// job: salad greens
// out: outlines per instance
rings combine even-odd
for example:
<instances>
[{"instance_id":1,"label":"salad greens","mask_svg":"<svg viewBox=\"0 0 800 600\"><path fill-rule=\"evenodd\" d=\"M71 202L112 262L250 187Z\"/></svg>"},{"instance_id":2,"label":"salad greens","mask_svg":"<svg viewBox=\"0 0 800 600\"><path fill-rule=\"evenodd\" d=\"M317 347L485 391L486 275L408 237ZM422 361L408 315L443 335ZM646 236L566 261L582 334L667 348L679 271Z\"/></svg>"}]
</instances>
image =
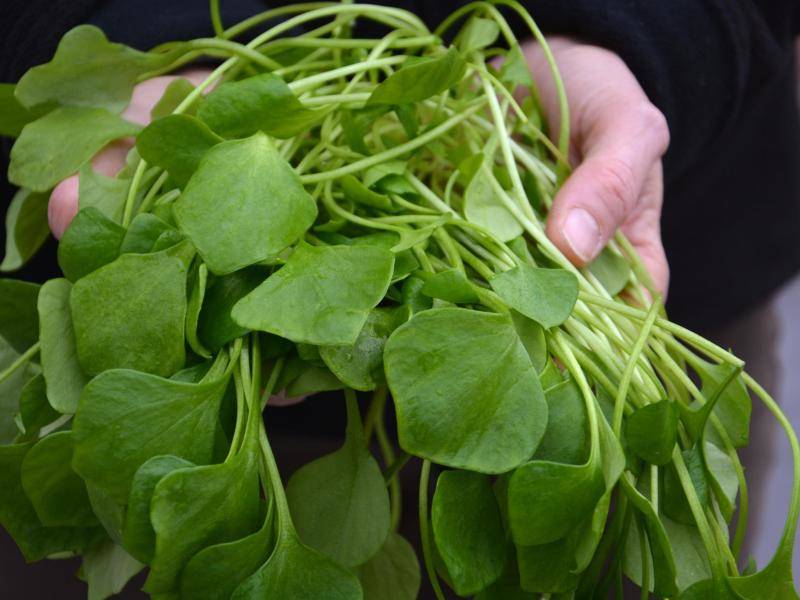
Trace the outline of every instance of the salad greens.
<instances>
[{"instance_id":1,"label":"salad greens","mask_svg":"<svg viewBox=\"0 0 800 600\"><path fill-rule=\"evenodd\" d=\"M729 352L669 321L635 250L621 233L586 269L577 269L548 241L543 226L555 194L569 172L569 123L561 79L540 30L516 0L467 3L432 31L408 11L371 4L316 2L273 8L225 29L217 0L210 1L215 37L166 43L146 53L110 41L94 26L79 26L65 35L50 63L33 68L16 84L0 84L0 133L15 138L8 178L20 188L8 207L4 273L21 268L47 239L47 194L61 179L79 172L80 210L61 241L57 258L64 276L40 285L0 278L0 521L29 561L80 554L89 598L100 600L120 591L137 572L148 570L144 588L153 598L407 600L418 597L425 571L437 598L456 597L562 599L619 596L623 577L659 598L797 599L790 571L800 500L800 445L781 409ZM748 518L747 485L737 450L747 444L753 400L764 405L784 427L796 463L786 528L769 565L744 570L740 552ZM342 395L347 425L340 448L303 466L284 482L267 434L274 395L291 398L326 391ZM120 117L136 85L202 58L219 62L197 87L178 77L167 88L144 129ZM512 22L544 46L560 96L561 122L547 127ZM93 171L90 158L110 141L136 136L124 169L113 179ZM410 544L401 483L414 463L422 464L418 490L419 550ZM358 20L382 25L384 37L358 38Z\"/></svg>"}]
</instances>

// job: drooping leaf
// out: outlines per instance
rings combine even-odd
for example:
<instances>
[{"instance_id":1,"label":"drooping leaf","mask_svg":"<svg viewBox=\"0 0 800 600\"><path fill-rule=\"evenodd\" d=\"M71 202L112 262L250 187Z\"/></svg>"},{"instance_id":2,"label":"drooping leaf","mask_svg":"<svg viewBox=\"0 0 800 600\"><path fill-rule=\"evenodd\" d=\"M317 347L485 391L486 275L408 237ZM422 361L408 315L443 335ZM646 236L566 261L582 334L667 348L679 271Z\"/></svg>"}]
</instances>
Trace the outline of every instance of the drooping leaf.
<instances>
[{"instance_id":1,"label":"drooping leaf","mask_svg":"<svg viewBox=\"0 0 800 600\"><path fill-rule=\"evenodd\" d=\"M37 433L39 429L52 423L62 415L53 409L48 402L44 377L40 373L29 380L22 389L19 404L20 417L25 430L26 440Z\"/></svg>"},{"instance_id":2,"label":"drooping leaf","mask_svg":"<svg viewBox=\"0 0 800 600\"><path fill-rule=\"evenodd\" d=\"M623 257L613 253L606 247L589 266L591 273L596 277L611 296L615 296L623 290L627 284L630 275L631 269L628 263Z\"/></svg>"},{"instance_id":3,"label":"drooping leaf","mask_svg":"<svg viewBox=\"0 0 800 600\"><path fill-rule=\"evenodd\" d=\"M143 569L144 565L133 558L120 546L110 540L91 546L83 555L82 570L82 576L88 584L88 600L104 600L121 592L130 579Z\"/></svg>"},{"instance_id":4,"label":"drooping leaf","mask_svg":"<svg viewBox=\"0 0 800 600\"><path fill-rule=\"evenodd\" d=\"M143 463L154 456L171 454L198 464L206 464L211 460L219 404L228 383L227 376L210 377L209 381L197 384L174 381L130 370L113 370L100 374L89 383L82 394L73 427L75 446L74 468L83 478L108 492L120 504L126 503L134 474Z\"/></svg>"},{"instance_id":5,"label":"drooping leaf","mask_svg":"<svg viewBox=\"0 0 800 600\"><path fill-rule=\"evenodd\" d=\"M107 177L94 171L90 162L86 162L80 170L79 177L79 209L96 208L107 218L116 223L121 223L125 203L130 182L124 179Z\"/></svg>"},{"instance_id":6,"label":"drooping leaf","mask_svg":"<svg viewBox=\"0 0 800 600\"><path fill-rule=\"evenodd\" d=\"M576 465L584 463L587 459L589 450L589 430L584 400L576 383L570 380L562 382L548 389L545 393L548 409L547 429L533 457L534 459Z\"/></svg>"},{"instance_id":7,"label":"drooping leaf","mask_svg":"<svg viewBox=\"0 0 800 600\"><path fill-rule=\"evenodd\" d=\"M200 313L204 299L207 281L207 266L203 263L197 263L197 269L193 271L192 277L190 279L190 292L188 300L186 320L186 336L187 342L193 351L199 356L206 358L211 358L210 352L203 346L198 337L198 322Z\"/></svg>"},{"instance_id":8,"label":"drooping leaf","mask_svg":"<svg viewBox=\"0 0 800 600\"><path fill-rule=\"evenodd\" d=\"M31 109L25 107L16 99L15 92L16 85L11 83L0 83L0 136L11 137L18 137L24 126L40 117L53 108L52 104L41 105Z\"/></svg>"},{"instance_id":9,"label":"drooping leaf","mask_svg":"<svg viewBox=\"0 0 800 600\"><path fill-rule=\"evenodd\" d=\"M123 45L109 42L104 33L97 27L90 25L79 25L63 35L52 61L31 69L20 79L15 92L17 98L24 106L31 107L48 102L56 102L65 106L100 107L119 113L128 103L139 75L167 64L175 58L174 54L143 53Z\"/></svg>"},{"instance_id":10,"label":"drooping leaf","mask_svg":"<svg viewBox=\"0 0 800 600\"><path fill-rule=\"evenodd\" d=\"M66 278L73 282L78 280L116 259L119 254L120 246L125 235L125 229L107 217L97 208L89 207L79 211L68 227L59 243L58 252L58 263Z\"/></svg>"},{"instance_id":11,"label":"drooping leaf","mask_svg":"<svg viewBox=\"0 0 800 600\"><path fill-rule=\"evenodd\" d=\"M178 77L169 83L165 89L163 95L153 107L150 113L152 121L168 116L178 107L195 88L191 82L184 78ZM193 114L194 105L186 112L189 114Z\"/></svg>"},{"instance_id":12,"label":"drooping leaf","mask_svg":"<svg viewBox=\"0 0 800 600\"><path fill-rule=\"evenodd\" d=\"M520 585L522 589L529 592L557 594L570 592L576 588L579 580L577 575L572 572L572 568L574 549L574 540L570 537L565 537L545 544L526 546L517 546L517 562L520 575Z\"/></svg>"},{"instance_id":13,"label":"drooping leaf","mask_svg":"<svg viewBox=\"0 0 800 600\"><path fill-rule=\"evenodd\" d=\"M37 300L41 285L15 279L3 278L0 282L0 336L17 352L21 354L38 341L39 335L39 321L37 309Z\"/></svg>"},{"instance_id":14,"label":"drooping leaf","mask_svg":"<svg viewBox=\"0 0 800 600\"><path fill-rule=\"evenodd\" d=\"M390 528L390 512L388 492L380 468L365 446L361 421L355 401L348 400L348 423L346 441L342 448L304 466L294 474L287 485L286 492L294 524L303 543L335 560L339 564L350 567L362 564L375 555L385 542Z\"/></svg>"},{"instance_id":15,"label":"drooping leaf","mask_svg":"<svg viewBox=\"0 0 800 600\"><path fill-rule=\"evenodd\" d=\"M402 104L422 101L444 91L460 82L466 70L466 63L457 50L451 47L446 53L438 57L414 61L404 66L395 72L375 88L369 97L368 104Z\"/></svg>"},{"instance_id":16,"label":"drooping leaf","mask_svg":"<svg viewBox=\"0 0 800 600\"><path fill-rule=\"evenodd\" d=\"M578 282L576 277L566 270L538 268L522 264L493 278L490 283L492 287L508 306L539 323L547 329L561 324L568 318L577 299L578 291Z\"/></svg>"},{"instance_id":17,"label":"drooping leaf","mask_svg":"<svg viewBox=\"0 0 800 600\"><path fill-rule=\"evenodd\" d=\"M240 539L210 546L197 553L187 564L181 575L181 593L183 597L199 600L228 600L239 585L259 568L268 557L274 541L273 520L270 513L258 531Z\"/></svg>"},{"instance_id":18,"label":"drooping leaf","mask_svg":"<svg viewBox=\"0 0 800 600\"><path fill-rule=\"evenodd\" d=\"M687 498L686 492L678 476L675 468L671 466L665 470L662 491L662 508L664 513L677 522L688 525L694 525L695 520ZM694 490L702 507L709 503L709 489L708 478L700 447L696 446L682 452L683 456Z\"/></svg>"},{"instance_id":19,"label":"drooping leaf","mask_svg":"<svg viewBox=\"0 0 800 600\"><path fill-rule=\"evenodd\" d=\"M413 547L399 534L391 532L380 551L367 562L359 567L357 571L363 591L363 600L415 600L418 596L421 583L421 576L419 563Z\"/></svg>"},{"instance_id":20,"label":"drooping leaf","mask_svg":"<svg viewBox=\"0 0 800 600\"><path fill-rule=\"evenodd\" d=\"M707 469L708 481L711 486L722 514L727 522L732 519L739 487L739 482L732 458L712 443L706 441L703 445L703 459Z\"/></svg>"},{"instance_id":21,"label":"drooping leaf","mask_svg":"<svg viewBox=\"0 0 800 600\"><path fill-rule=\"evenodd\" d=\"M189 468L196 466L191 462L175 456L167 455L153 456L141 465L136 472L131 483L130 494L127 501L127 507L124 525L122 533L122 541L125 548L132 556L145 563L151 564L155 550L155 532L152 526L150 514L152 496L159 481L172 471Z\"/></svg>"},{"instance_id":22,"label":"drooping leaf","mask_svg":"<svg viewBox=\"0 0 800 600\"><path fill-rule=\"evenodd\" d=\"M181 230L193 243L211 271L216 274L226 274L261 261L277 254L299 239L314 221L317 211L314 201L305 190L291 167L280 155L266 135L258 133L249 138L224 142L208 151L180 197L174 204L174 214Z\"/></svg>"},{"instance_id":23,"label":"drooping leaf","mask_svg":"<svg viewBox=\"0 0 800 600\"><path fill-rule=\"evenodd\" d=\"M72 434L68 430L49 434L37 442L27 453L22 463L21 472L22 485L40 520L44 525L52 527L80 527L97 526L98 522L91 508L84 482L72 469L73 445Z\"/></svg>"},{"instance_id":24,"label":"drooping leaf","mask_svg":"<svg viewBox=\"0 0 800 600\"><path fill-rule=\"evenodd\" d=\"M164 168L179 186L184 187L198 167L203 156L222 139L211 131L203 122L194 117L183 114L166 116L151 123L137 136L136 147L142 157L147 163Z\"/></svg>"},{"instance_id":25,"label":"drooping leaf","mask_svg":"<svg viewBox=\"0 0 800 600\"><path fill-rule=\"evenodd\" d=\"M472 51L482 49L492 45L496 40L500 32L499 26L494 20L477 17L473 17L464 27L459 34L456 43L459 49L465 54Z\"/></svg>"},{"instance_id":26,"label":"drooping leaf","mask_svg":"<svg viewBox=\"0 0 800 600\"><path fill-rule=\"evenodd\" d=\"M523 227L498 196L491 183L491 174L487 169L483 168L477 170L467 187L464 196L464 214L467 220L488 230L502 241L509 241L518 237L523 231Z\"/></svg>"},{"instance_id":27,"label":"drooping leaf","mask_svg":"<svg viewBox=\"0 0 800 600\"><path fill-rule=\"evenodd\" d=\"M383 351L386 341L393 331L408 319L409 313L407 306L396 308L376 308L371 311L354 345L346 346L324 346L319 349L320 356L330 370L343 382L351 388L362 391L371 391L386 380L383 370Z\"/></svg>"},{"instance_id":28,"label":"drooping leaf","mask_svg":"<svg viewBox=\"0 0 800 600\"><path fill-rule=\"evenodd\" d=\"M106 144L116 139L137 134L140 127L101 108L65 107L55 110L26 126L12 148L8 176L9 180L16 185L38 192L48 191L63 179L75 173Z\"/></svg>"},{"instance_id":29,"label":"drooping leaf","mask_svg":"<svg viewBox=\"0 0 800 600\"><path fill-rule=\"evenodd\" d=\"M630 447L639 457L648 462L657 465L664 465L670 462L677 438L677 430L679 417L678 410L673 402L665 399L656 403L646 405L634 411L628 418L626 424L626 438Z\"/></svg>"},{"instance_id":30,"label":"drooping leaf","mask_svg":"<svg viewBox=\"0 0 800 600\"><path fill-rule=\"evenodd\" d=\"M114 261L80 280L73 286L70 301L79 362L86 373L95 374L114 368L129 368L165 376L170 375L182 367L185 359L184 338L184 325L186 309L186 271L182 262L166 253L144 255L124 254Z\"/></svg>"},{"instance_id":31,"label":"drooping leaf","mask_svg":"<svg viewBox=\"0 0 800 600\"><path fill-rule=\"evenodd\" d=\"M289 138L309 130L320 122L327 112L319 110L312 110L305 108L285 82L278 76L271 73L263 73L240 81L225 83L211 93L200 106L198 113L199 118L220 135L227 137L246 137L260 130L276 138Z\"/></svg>"},{"instance_id":32,"label":"drooping leaf","mask_svg":"<svg viewBox=\"0 0 800 600\"><path fill-rule=\"evenodd\" d=\"M749 436L750 418L752 410L752 401L741 377L737 377L723 390L714 408L714 413L719 418L729 435L734 446L738 448L746 446L749 442ZM732 366L724 364L715 365L709 362L702 361L692 365L702 380L702 392L708 399L728 377Z\"/></svg>"},{"instance_id":33,"label":"drooping leaf","mask_svg":"<svg viewBox=\"0 0 800 600\"><path fill-rule=\"evenodd\" d=\"M355 203L363 205L367 207L385 211L391 211L394 206L391 200L388 196L378 193L370 189L359 180L351 175L347 175L340 179L340 184L345 195L345 198Z\"/></svg>"},{"instance_id":34,"label":"drooping leaf","mask_svg":"<svg viewBox=\"0 0 800 600\"><path fill-rule=\"evenodd\" d=\"M54 279L45 283L39 295L38 306L40 322L41 361L44 378L47 383L47 398L54 409L63 414L73 414L77 408L79 397L89 378L82 370L78 361L75 337L70 310L70 297L72 286L66 279Z\"/></svg>"},{"instance_id":35,"label":"drooping leaf","mask_svg":"<svg viewBox=\"0 0 800 600\"><path fill-rule=\"evenodd\" d=\"M294 341L318 345L351 345L355 343L368 317L370 310L382 300L388 288L393 271L394 255L383 249L370 246L342 246L314 247L305 244L298 246L285 265L252 292L240 300L232 310L233 320L242 327L272 333Z\"/></svg>"},{"instance_id":36,"label":"drooping leaf","mask_svg":"<svg viewBox=\"0 0 800 600\"><path fill-rule=\"evenodd\" d=\"M500 315L457 308L444 308L421 312L391 335L383 352L386 375L396 406L400 445L408 452L447 466L487 473L500 473L518 466L532 455L543 436L547 421L547 407L536 372L509 319Z\"/></svg>"},{"instance_id":37,"label":"drooping leaf","mask_svg":"<svg viewBox=\"0 0 800 600\"><path fill-rule=\"evenodd\" d=\"M542 373L547 366L549 357L547 350L547 343L544 330L539 324L514 310L511 310L511 315L514 326L521 341L527 352L529 357L537 372Z\"/></svg>"},{"instance_id":38,"label":"drooping leaf","mask_svg":"<svg viewBox=\"0 0 800 600\"><path fill-rule=\"evenodd\" d=\"M487 587L501 576L506 560L507 541L500 512L490 480L487 476L465 471L445 471L438 478L432 505L432 527L436 546L445 566L448 577L455 591L461 596L473 595Z\"/></svg>"},{"instance_id":39,"label":"drooping leaf","mask_svg":"<svg viewBox=\"0 0 800 600\"><path fill-rule=\"evenodd\" d=\"M6 238L5 253L0 268L0 272L8 272L17 270L26 264L46 241L50 233L47 217L48 198L47 194L35 193L21 188L14 196L7 210L5 222Z\"/></svg>"}]
</instances>

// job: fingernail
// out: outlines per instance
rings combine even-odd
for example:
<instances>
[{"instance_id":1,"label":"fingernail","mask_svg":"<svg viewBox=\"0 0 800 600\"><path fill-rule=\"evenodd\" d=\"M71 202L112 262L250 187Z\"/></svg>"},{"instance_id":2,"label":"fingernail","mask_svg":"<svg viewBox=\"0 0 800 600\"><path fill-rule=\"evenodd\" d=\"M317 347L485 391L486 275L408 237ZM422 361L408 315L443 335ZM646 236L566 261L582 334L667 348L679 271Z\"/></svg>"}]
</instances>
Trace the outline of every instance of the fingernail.
<instances>
[{"instance_id":1,"label":"fingernail","mask_svg":"<svg viewBox=\"0 0 800 600\"><path fill-rule=\"evenodd\" d=\"M583 261L588 262L594 258L601 248L601 238L599 226L595 218L586 210L582 208L574 208L568 214L564 223L564 235L572 251Z\"/></svg>"}]
</instances>

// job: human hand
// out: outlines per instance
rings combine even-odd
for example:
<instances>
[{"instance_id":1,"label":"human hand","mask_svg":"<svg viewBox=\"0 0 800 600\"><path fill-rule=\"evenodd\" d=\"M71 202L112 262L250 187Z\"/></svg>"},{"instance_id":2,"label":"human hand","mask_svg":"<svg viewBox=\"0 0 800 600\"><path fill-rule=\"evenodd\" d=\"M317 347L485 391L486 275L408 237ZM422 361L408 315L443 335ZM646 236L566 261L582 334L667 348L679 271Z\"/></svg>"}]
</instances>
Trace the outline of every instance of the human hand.
<instances>
[{"instance_id":1,"label":"human hand","mask_svg":"<svg viewBox=\"0 0 800 600\"><path fill-rule=\"evenodd\" d=\"M201 83L210 73L209 69L196 68L182 72L179 76L162 76L145 81L135 87L130 104L122 114L123 118L141 125L147 125L150 121L150 112L162 96L167 86L177 78L185 78L195 85ZM57 239L61 237L78 211L78 196L79 186L77 173L60 182L51 193L48 208L48 219L51 231ZM110 144L94 157L92 164L96 172L112 178L124 167L126 158L134 143L133 138L126 138Z\"/></svg>"},{"instance_id":2,"label":"human hand","mask_svg":"<svg viewBox=\"0 0 800 600\"><path fill-rule=\"evenodd\" d=\"M669 269L661 240L660 225L663 192L662 157L669 145L669 132L665 117L648 99L635 77L620 57L609 50L564 37L555 37L548 40L564 82L570 110L571 152L570 160L576 168L556 196L547 224L547 235L574 264L581 266L591 262L613 236L619 227L639 253L658 290L666 295L669 279ZM556 90L541 47L533 40L522 47L540 94L542 104L550 122L556 127L560 120Z\"/></svg>"}]
</instances>

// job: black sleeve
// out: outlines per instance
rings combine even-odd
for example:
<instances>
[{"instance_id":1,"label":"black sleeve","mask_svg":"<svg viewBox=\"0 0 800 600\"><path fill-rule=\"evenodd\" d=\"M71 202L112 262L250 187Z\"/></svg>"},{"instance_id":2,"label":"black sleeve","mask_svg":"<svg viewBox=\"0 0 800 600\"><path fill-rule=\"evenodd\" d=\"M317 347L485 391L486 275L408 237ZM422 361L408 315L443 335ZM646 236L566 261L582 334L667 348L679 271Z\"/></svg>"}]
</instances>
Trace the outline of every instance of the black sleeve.
<instances>
[{"instance_id":1,"label":"black sleeve","mask_svg":"<svg viewBox=\"0 0 800 600\"><path fill-rule=\"evenodd\" d=\"M728 129L735 126L737 118L761 83L770 79L785 66L785 44L791 44L798 11L796 0L671 0L664 2L640 0L528 0L527 5L536 21L545 32L570 34L614 50L623 58L642 84L649 97L666 115L672 134L672 143L665 162L666 175L669 179L680 175Z\"/></svg>"}]
</instances>

